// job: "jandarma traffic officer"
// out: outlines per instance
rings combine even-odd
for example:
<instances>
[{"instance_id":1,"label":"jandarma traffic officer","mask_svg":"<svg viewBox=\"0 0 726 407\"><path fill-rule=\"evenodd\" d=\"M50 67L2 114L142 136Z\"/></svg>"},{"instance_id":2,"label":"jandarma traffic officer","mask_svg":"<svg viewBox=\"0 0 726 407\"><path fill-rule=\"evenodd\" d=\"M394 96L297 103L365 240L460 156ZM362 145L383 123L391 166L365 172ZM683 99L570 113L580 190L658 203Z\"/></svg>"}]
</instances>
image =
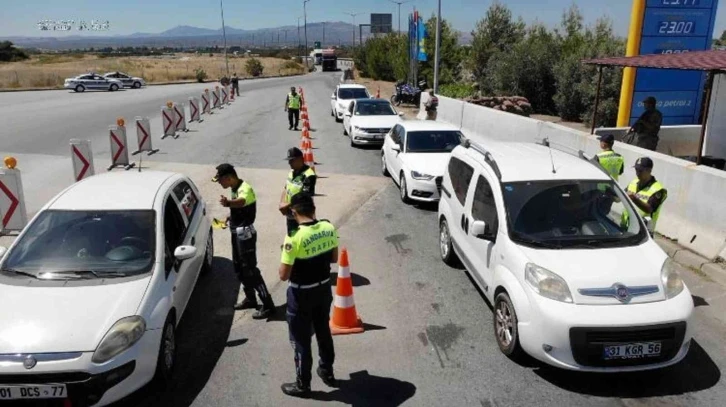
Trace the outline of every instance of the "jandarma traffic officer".
<instances>
[{"instance_id":1,"label":"jandarma traffic officer","mask_svg":"<svg viewBox=\"0 0 726 407\"><path fill-rule=\"evenodd\" d=\"M637 210L641 217L650 216L651 220L648 226L650 233L654 232L663 204L667 198L667 191L661 183L652 175L653 161L647 157L641 157L636 162L634 166L636 177L627 187L626 192L637 208ZM629 216L627 211L624 210L622 220L623 227L629 225Z\"/></svg>"},{"instance_id":2,"label":"jandarma traffic officer","mask_svg":"<svg viewBox=\"0 0 726 407\"><path fill-rule=\"evenodd\" d=\"M293 147L288 150L287 157L291 170L288 175L284 190L281 195L279 206L280 212L287 217L287 229L288 235L297 227L297 223L291 213L289 207L292 197L301 192L309 193L311 196L315 195L315 189L317 177L313 169L308 166L304 163L303 154L300 149Z\"/></svg>"},{"instance_id":3,"label":"jandarma traffic officer","mask_svg":"<svg viewBox=\"0 0 726 407\"><path fill-rule=\"evenodd\" d=\"M611 134L607 134L599 137L600 145L602 151L595 156L596 161L604 168L615 181L618 181L620 175L622 175L624 170L624 160L622 156L614 151L613 152L613 147L615 140L614 136Z\"/></svg>"},{"instance_id":4,"label":"jandarma traffic officer","mask_svg":"<svg viewBox=\"0 0 726 407\"><path fill-rule=\"evenodd\" d=\"M327 386L336 387L336 381L333 371L335 352L329 321L330 308L333 300L330 282L330 264L338 261L338 237L336 229L326 220L317 220L313 198L304 192L293 196L290 209L299 226L292 234L286 237L283 243L279 276L282 281L291 281L287 290L287 316L290 340L293 346L296 371L296 382L283 384L281 388L284 393L291 396L306 397L310 392L312 361L311 338L314 331L317 341L320 359L317 374Z\"/></svg>"},{"instance_id":5,"label":"jandarma traffic officer","mask_svg":"<svg viewBox=\"0 0 726 407\"><path fill-rule=\"evenodd\" d=\"M301 109L301 95L297 93L295 87L291 87L291 92L287 95L285 103L285 109L288 113L289 129L291 130L293 129L298 130L300 107Z\"/></svg>"},{"instance_id":6,"label":"jandarma traffic officer","mask_svg":"<svg viewBox=\"0 0 726 407\"><path fill-rule=\"evenodd\" d=\"M253 319L265 319L275 312L275 307L257 264L256 246L257 234L253 224L256 217L256 195L251 185L238 177L233 165L225 163L216 167L217 172L212 181L217 182L225 189L229 188L231 192L231 199L220 195L220 205L230 208L230 215L228 219L232 239L233 259L235 271L243 286L245 297L243 301L235 305L234 309L258 309L255 290L259 296L263 306L253 314Z\"/></svg>"}]
</instances>

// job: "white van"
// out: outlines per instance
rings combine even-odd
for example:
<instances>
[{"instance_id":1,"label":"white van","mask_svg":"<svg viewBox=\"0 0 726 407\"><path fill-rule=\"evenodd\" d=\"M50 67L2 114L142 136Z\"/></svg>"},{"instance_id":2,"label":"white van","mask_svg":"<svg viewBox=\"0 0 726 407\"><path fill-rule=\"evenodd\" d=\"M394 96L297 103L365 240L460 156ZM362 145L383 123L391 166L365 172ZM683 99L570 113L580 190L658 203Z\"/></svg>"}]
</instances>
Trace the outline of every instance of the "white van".
<instances>
[{"instance_id":1,"label":"white van","mask_svg":"<svg viewBox=\"0 0 726 407\"><path fill-rule=\"evenodd\" d=\"M449 265L462 262L493 307L493 320L496 339L502 352L511 357L526 353L543 362L561 368L584 371L629 371L659 368L677 363L687 355L691 341L691 317L694 306L690 293L665 252L653 241L642 219L625 193L599 166L581 157L538 144L493 142L483 145L468 140L453 150L444 176L438 214L441 258ZM624 221L623 212L628 212L630 221Z\"/></svg>"}]
</instances>

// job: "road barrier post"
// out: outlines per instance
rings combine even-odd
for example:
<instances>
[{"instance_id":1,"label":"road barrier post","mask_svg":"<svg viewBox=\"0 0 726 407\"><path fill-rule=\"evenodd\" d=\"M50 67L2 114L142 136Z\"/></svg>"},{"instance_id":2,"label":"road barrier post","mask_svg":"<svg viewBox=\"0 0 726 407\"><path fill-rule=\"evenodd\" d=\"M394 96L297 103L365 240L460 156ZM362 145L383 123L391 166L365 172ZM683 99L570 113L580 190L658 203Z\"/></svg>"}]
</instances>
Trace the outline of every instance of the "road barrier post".
<instances>
[{"instance_id":1,"label":"road barrier post","mask_svg":"<svg viewBox=\"0 0 726 407\"><path fill-rule=\"evenodd\" d=\"M199 101L200 100L195 97L189 97L190 115L190 122L202 122L203 120L200 116L200 106Z\"/></svg>"},{"instance_id":2,"label":"road barrier post","mask_svg":"<svg viewBox=\"0 0 726 407\"><path fill-rule=\"evenodd\" d=\"M119 119L118 125L109 126L109 136L111 155L111 165L106 169L109 171L117 167L123 167L127 170L135 166L135 163L130 163L129 159L126 132L123 119Z\"/></svg>"},{"instance_id":3,"label":"road barrier post","mask_svg":"<svg viewBox=\"0 0 726 407\"><path fill-rule=\"evenodd\" d=\"M204 94L203 92L201 96L202 102L202 112L205 114L212 114L211 109L211 103L210 94L208 89L205 89Z\"/></svg>"},{"instance_id":4,"label":"road barrier post","mask_svg":"<svg viewBox=\"0 0 726 407\"><path fill-rule=\"evenodd\" d=\"M148 152L147 156L148 155L152 155L159 151L159 149L153 149L152 145L152 141L150 129L150 122L148 117L135 116L138 145L138 150L134 151L131 155L136 155L142 152Z\"/></svg>"},{"instance_id":5,"label":"road barrier post","mask_svg":"<svg viewBox=\"0 0 726 407\"><path fill-rule=\"evenodd\" d=\"M77 182L89 177L95 175L94 165L90 140L71 139L70 141L72 162L74 171L74 180Z\"/></svg>"},{"instance_id":6,"label":"road barrier post","mask_svg":"<svg viewBox=\"0 0 726 407\"><path fill-rule=\"evenodd\" d=\"M185 113L184 104L174 104L173 107L175 114L175 127L177 131L181 131L188 132L186 125Z\"/></svg>"},{"instance_id":7,"label":"road barrier post","mask_svg":"<svg viewBox=\"0 0 726 407\"><path fill-rule=\"evenodd\" d=\"M227 85L225 85L221 88L222 98L222 102L220 103L224 104L222 105L229 104L228 99L228 89Z\"/></svg>"},{"instance_id":8,"label":"road barrier post","mask_svg":"<svg viewBox=\"0 0 726 407\"><path fill-rule=\"evenodd\" d=\"M5 167L0 169L0 235L8 234L10 232L20 232L27 224L27 214L25 204L20 170L15 167L17 163L14 157L5 157Z\"/></svg>"},{"instance_id":9,"label":"road barrier post","mask_svg":"<svg viewBox=\"0 0 726 407\"><path fill-rule=\"evenodd\" d=\"M161 138L162 139L170 136L178 139L178 135L176 134L175 119L175 114L172 103L168 102L166 106L162 106L162 110L163 134Z\"/></svg>"}]
</instances>

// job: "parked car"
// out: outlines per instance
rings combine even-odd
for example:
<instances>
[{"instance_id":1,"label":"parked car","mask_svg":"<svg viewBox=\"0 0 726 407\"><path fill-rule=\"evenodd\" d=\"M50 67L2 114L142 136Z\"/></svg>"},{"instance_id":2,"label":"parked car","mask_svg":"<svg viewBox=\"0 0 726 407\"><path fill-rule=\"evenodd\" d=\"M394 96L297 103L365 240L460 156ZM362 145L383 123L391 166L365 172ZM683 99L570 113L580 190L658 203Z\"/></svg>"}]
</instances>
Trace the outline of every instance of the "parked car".
<instances>
[{"instance_id":1,"label":"parked car","mask_svg":"<svg viewBox=\"0 0 726 407\"><path fill-rule=\"evenodd\" d=\"M80 75L76 77L65 79L64 88L68 89L72 89L77 92L83 92L87 89L92 90L101 90L116 91L124 87L123 83L120 79L108 78L92 73L87 73L89 74Z\"/></svg>"},{"instance_id":2,"label":"parked car","mask_svg":"<svg viewBox=\"0 0 726 407\"><path fill-rule=\"evenodd\" d=\"M693 303L691 295L669 257L653 240L647 229L648 219L641 218L627 195L602 168L580 157L537 144L487 142L484 146L467 140L452 151L443 182L438 214L441 258L448 264L462 262L493 307L493 322L496 341L504 354L514 358L527 354L547 364L569 370L606 372L654 369L679 363L687 354L691 343Z\"/></svg>"},{"instance_id":3,"label":"parked car","mask_svg":"<svg viewBox=\"0 0 726 407\"><path fill-rule=\"evenodd\" d=\"M395 124L402 121L403 112L397 112L393 107L390 102L384 99L354 99L351 103L349 108L344 112L343 129L343 135L349 135L351 146L362 144L382 144L385 136Z\"/></svg>"},{"instance_id":4,"label":"parked car","mask_svg":"<svg viewBox=\"0 0 726 407\"><path fill-rule=\"evenodd\" d=\"M365 86L357 84L339 84L336 88L331 97L331 116L333 116L337 122L343 121L343 115L345 110L349 108L351 100L358 99L372 98Z\"/></svg>"},{"instance_id":5,"label":"parked car","mask_svg":"<svg viewBox=\"0 0 726 407\"><path fill-rule=\"evenodd\" d=\"M121 72L111 72L104 74L104 77L113 79L117 79L121 81L126 88L134 88L138 89L146 85L145 81L139 77L134 77L128 74Z\"/></svg>"},{"instance_id":6,"label":"parked car","mask_svg":"<svg viewBox=\"0 0 726 407\"><path fill-rule=\"evenodd\" d=\"M465 137L456 126L439 122L429 121L416 121L412 120L401 122L395 125L386 137L381 151L382 169L383 174L391 177L399 186L401 199L405 204L412 201L433 202L439 200L441 182L450 156L450 152L463 141Z\"/></svg>"},{"instance_id":7,"label":"parked car","mask_svg":"<svg viewBox=\"0 0 726 407\"><path fill-rule=\"evenodd\" d=\"M211 269L214 254L213 235L207 207L194 183L184 175L165 172L112 172L93 176L74 184L57 195L38 212L8 250L0 248L0 388L4 400L53 399L64 405L105 406L133 392L152 380L162 385L169 382L176 363L176 331L200 274Z\"/></svg>"}]
</instances>

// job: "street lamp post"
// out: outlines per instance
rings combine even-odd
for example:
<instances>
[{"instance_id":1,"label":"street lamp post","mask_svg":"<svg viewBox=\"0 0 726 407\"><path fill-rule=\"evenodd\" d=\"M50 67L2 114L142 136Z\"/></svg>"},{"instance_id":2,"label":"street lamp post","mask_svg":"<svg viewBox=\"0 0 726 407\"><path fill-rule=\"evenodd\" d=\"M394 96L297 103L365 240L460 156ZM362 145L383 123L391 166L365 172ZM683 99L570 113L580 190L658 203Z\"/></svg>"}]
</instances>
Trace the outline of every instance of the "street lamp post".
<instances>
[{"instance_id":1,"label":"street lamp post","mask_svg":"<svg viewBox=\"0 0 726 407\"><path fill-rule=\"evenodd\" d=\"M434 79L434 94L438 93L439 68L440 62L440 54L441 32L441 0L438 0L438 9L436 25L436 37L435 56Z\"/></svg>"},{"instance_id":2,"label":"street lamp post","mask_svg":"<svg viewBox=\"0 0 726 407\"><path fill-rule=\"evenodd\" d=\"M226 34L224 19L223 11L223 7L222 0L220 0L220 5L222 24L223 31L224 45L224 53L225 57L226 69L227 77L229 77L229 68L227 51Z\"/></svg>"},{"instance_id":3,"label":"street lamp post","mask_svg":"<svg viewBox=\"0 0 726 407\"><path fill-rule=\"evenodd\" d=\"M306 3L310 1L311 0L305 0L303 1L304 9L304 13L305 27L304 31L305 39L305 51L303 52L307 53L308 51L307 32L306 11ZM307 63L306 61L306 65L307 67Z\"/></svg>"},{"instance_id":4,"label":"street lamp post","mask_svg":"<svg viewBox=\"0 0 726 407\"><path fill-rule=\"evenodd\" d=\"M400 34L401 30L401 5L409 2L414 0L401 1L389 0L391 2L398 5L398 31Z\"/></svg>"},{"instance_id":5,"label":"street lamp post","mask_svg":"<svg viewBox=\"0 0 726 407\"><path fill-rule=\"evenodd\" d=\"M362 14L360 13L343 13L353 17L353 40L352 46L354 47L355 45L355 32L356 28L355 23L355 18L358 14Z\"/></svg>"},{"instance_id":6,"label":"street lamp post","mask_svg":"<svg viewBox=\"0 0 726 407\"><path fill-rule=\"evenodd\" d=\"M301 16L297 18L298 22L297 29L298 49L298 53L300 53L301 44L300 39L300 19L303 17Z\"/></svg>"}]
</instances>

